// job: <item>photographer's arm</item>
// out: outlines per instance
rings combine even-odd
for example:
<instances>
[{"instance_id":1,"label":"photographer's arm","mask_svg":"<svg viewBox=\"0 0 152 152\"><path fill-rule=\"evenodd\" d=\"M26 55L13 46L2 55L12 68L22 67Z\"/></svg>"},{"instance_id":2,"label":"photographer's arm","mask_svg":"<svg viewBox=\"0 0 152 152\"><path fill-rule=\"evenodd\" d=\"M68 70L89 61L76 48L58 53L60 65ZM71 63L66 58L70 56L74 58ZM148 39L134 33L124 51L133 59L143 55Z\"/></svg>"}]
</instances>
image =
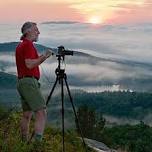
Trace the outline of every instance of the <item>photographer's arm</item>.
<instances>
[{"instance_id":1,"label":"photographer's arm","mask_svg":"<svg viewBox=\"0 0 152 152\"><path fill-rule=\"evenodd\" d=\"M39 65L43 62L49 57L52 55L52 52L48 51L46 51L45 54L44 54L40 56L38 57L40 58L34 59L25 59L25 63L27 67L27 68L31 69Z\"/></svg>"}]
</instances>

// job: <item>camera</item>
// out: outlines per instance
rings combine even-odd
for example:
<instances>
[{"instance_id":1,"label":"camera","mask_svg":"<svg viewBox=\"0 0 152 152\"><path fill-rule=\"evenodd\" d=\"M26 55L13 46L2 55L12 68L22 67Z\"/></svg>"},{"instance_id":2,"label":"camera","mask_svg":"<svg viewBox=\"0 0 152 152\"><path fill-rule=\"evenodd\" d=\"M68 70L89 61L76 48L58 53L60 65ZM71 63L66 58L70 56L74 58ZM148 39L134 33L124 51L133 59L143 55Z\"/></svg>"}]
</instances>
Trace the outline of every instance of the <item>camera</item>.
<instances>
[{"instance_id":1,"label":"camera","mask_svg":"<svg viewBox=\"0 0 152 152\"><path fill-rule=\"evenodd\" d=\"M65 55L69 55L73 56L73 51L69 50L65 50L64 46L59 46L58 49L58 56L60 56L64 57Z\"/></svg>"}]
</instances>

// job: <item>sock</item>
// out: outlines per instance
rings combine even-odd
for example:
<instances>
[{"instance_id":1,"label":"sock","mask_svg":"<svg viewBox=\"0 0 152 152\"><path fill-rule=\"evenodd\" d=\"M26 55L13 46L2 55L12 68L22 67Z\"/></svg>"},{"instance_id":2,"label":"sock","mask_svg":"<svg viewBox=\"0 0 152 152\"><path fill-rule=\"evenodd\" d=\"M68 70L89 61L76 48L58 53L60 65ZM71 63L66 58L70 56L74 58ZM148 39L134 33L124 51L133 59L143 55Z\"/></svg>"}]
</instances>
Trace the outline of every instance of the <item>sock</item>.
<instances>
[{"instance_id":1,"label":"sock","mask_svg":"<svg viewBox=\"0 0 152 152\"><path fill-rule=\"evenodd\" d=\"M42 134L35 134L34 138L35 138L36 141L42 141Z\"/></svg>"}]
</instances>

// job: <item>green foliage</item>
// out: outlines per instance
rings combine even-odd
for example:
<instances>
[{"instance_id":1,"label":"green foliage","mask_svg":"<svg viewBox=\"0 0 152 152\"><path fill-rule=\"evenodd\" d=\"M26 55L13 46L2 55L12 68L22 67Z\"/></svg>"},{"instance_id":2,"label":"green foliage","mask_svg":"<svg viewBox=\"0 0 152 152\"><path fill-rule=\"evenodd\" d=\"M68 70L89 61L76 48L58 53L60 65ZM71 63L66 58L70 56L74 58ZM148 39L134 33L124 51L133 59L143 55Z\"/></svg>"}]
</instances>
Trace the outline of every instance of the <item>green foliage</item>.
<instances>
[{"instance_id":1,"label":"green foliage","mask_svg":"<svg viewBox=\"0 0 152 152\"><path fill-rule=\"evenodd\" d=\"M85 137L91 138L102 142L114 149L120 149L124 150L128 152L152 152L152 128L141 121L139 124L135 125L118 125L108 128L109 127L105 127L105 120L102 116L101 114L100 118L95 112L95 111L87 106L83 106L78 109L78 115L81 128L83 133Z\"/></svg>"},{"instance_id":2,"label":"green foliage","mask_svg":"<svg viewBox=\"0 0 152 152\"><path fill-rule=\"evenodd\" d=\"M102 116L102 114L98 115L97 114L94 109L89 108L89 107L84 105L84 106L79 107L77 113L80 126L81 129L84 136L88 138L97 139L99 138L105 125L105 120ZM77 125L77 129L79 132L78 128L79 130L78 125ZM75 123L77 124L77 122Z\"/></svg>"},{"instance_id":3,"label":"green foliage","mask_svg":"<svg viewBox=\"0 0 152 152\"><path fill-rule=\"evenodd\" d=\"M62 134L60 130L54 129L48 126L45 130L44 137L43 141L41 142L32 141L32 142L28 144L26 143L21 141L20 134L20 123L21 113L17 112L13 112L7 117L9 118L2 119L0 122L0 152L58 152L62 151ZM65 133L65 148L67 152L85 152L85 150L83 146L82 147L82 143L78 137L77 139L77 135L75 132L71 131ZM31 125L31 129L32 127L34 125ZM91 152L91 150L88 151Z\"/></svg>"},{"instance_id":4,"label":"green foliage","mask_svg":"<svg viewBox=\"0 0 152 152\"><path fill-rule=\"evenodd\" d=\"M102 134L102 138L101 140L105 142L107 144L116 149L120 148L123 149L127 150L129 152L152 152L152 128L142 122L141 123L133 126L129 125L117 126L110 128L105 128Z\"/></svg>"},{"instance_id":5,"label":"green foliage","mask_svg":"<svg viewBox=\"0 0 152 152\"><path fill-rule=\"evenodd\" d=\"M125 92L109 92L95 93L79 92L74 94L74 101L76 101L75 104L79 107L83 105L86 105L91 108L96 109L96 113L97 112L118 117L123 117L139 119L140 120L145 117L146 114L152 113L152 94L150 93L129 92L123 91Z\"/></svg>"}]
</instances>

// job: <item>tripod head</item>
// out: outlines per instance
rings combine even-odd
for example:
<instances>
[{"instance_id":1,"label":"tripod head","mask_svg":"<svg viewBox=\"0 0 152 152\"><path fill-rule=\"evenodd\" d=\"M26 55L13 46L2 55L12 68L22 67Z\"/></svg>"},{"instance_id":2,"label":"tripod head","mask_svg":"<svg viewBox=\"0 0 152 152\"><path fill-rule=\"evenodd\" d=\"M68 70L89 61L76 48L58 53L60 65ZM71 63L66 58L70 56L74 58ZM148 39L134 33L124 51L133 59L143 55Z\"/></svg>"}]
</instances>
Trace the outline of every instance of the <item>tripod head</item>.
<instances>
[{"instance_id":1,"label":"tripod head","mask_svg":"<svg viewBox=\"0 0 152 152\"><path fill-rule=\"evenodd\" d=\"M59 75L64 74L65 70L66 69L61 69L61 60L65 61L63 60L65 60L65 56L68 55L74 56L73 55L73 51L69 50L65 50L64 46L59 46L58 49L58 51L56 55L58 62L58 66L55 71L56 75Z\"/></svg>"}]
</instances>

